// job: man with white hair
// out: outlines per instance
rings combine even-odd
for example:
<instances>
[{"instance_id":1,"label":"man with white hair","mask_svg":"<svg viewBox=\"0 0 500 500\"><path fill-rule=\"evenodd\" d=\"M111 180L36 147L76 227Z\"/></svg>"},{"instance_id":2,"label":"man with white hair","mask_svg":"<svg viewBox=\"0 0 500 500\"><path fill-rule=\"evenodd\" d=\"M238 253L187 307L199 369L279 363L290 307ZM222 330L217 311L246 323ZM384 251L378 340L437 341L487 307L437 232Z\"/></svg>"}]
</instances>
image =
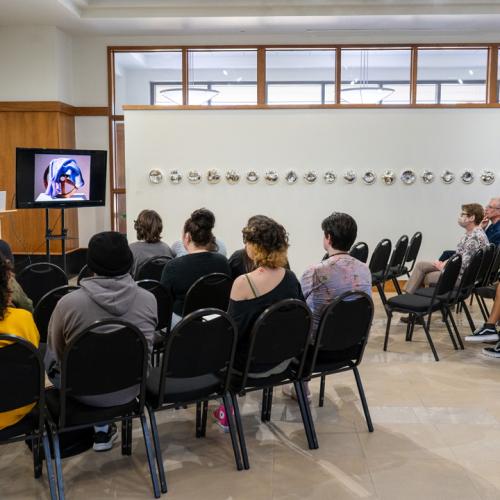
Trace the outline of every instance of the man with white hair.
<instances>
[{"instance_id":1,"label":"man with white hair","mask_svg":"<svg viewBox=\"0 0 500 500\"><path fill-rule=\"evenodd\" d=\"M482 227L485 231L488 238L489 242L497 246L500 245L500 197L496 197L491 199L485 207L485 216L481 224Z\"/></svg>"}]
</instances>

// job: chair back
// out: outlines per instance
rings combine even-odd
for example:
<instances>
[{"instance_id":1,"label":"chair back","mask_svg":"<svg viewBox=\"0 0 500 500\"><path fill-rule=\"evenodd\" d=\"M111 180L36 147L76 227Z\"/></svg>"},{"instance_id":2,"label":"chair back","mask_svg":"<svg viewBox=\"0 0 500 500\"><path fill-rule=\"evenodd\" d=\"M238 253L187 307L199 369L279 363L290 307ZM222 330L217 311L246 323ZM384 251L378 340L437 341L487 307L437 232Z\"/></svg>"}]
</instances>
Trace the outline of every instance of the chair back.
<instances>
[{"instance_id":1,"label":"chair back","mask_svg":"<svg viewBox=\"0 0 500 500\"><path fill-rule=\"evenodd\" d=\"M405 259L407 252L409 239L407 235L402 235L398 240L392 253L389 264L389 270L393 270L396 275L400 274L401 270L405 263Z\"/></svg>"},{"instance_id":2,"label":"chair back","mask_svg":"<svg viewBox=\"0 0 500 500\"><path fill-rule=\"evenodd\" d=\"M463 273L461 281L459 287L459 291L457 295L457 299L462 300L468 297L472 292L475 285L476 279L484 257L484 253L483 249L478 249L471 258L468 264Z\"/></svg>"},{"instance_id":3,"label":"chair back","mask_svg":"<svg viewBox=\"0 0 500 500\"><path fill-rule=\"evenodd\" d=\"M45 294L38 302L34 310L33 317L40 335L40 343L47 343L48 327L51 316L58 302L62 297L79 288L78 286L66 285L54 289Z\"/></svg>"},{"instance_id":4,"label":"chair back","mask_svg":"<svg viewBox=\"0 0 500 500\"><path fill-rule=\"evenodd\" d=\"M296 299L284 299L265 309L256 320L250 333L248 353L242 380L242 387L246 386L249 374L255 371L254 367L260 365L276 365L293 358L299 362L297 378L301 377L310 337L310 330L312 322L312 313L303 301ZM285 372L284 379L289 376Z\"/></svg>"},{"instance_id":5,"label":"chair back","mask_svg":"<svg viewBox=\"0 0 500 500\"><path fill-rule=\"evenodd\" d=\"M496 248L494 244L489 244L483 251L483 259L476 278L476 282L475 286L481 286L487 282L489 277L489 271L492 265L495 255Z\"/></svg>"},{"instance_id":6,"label":"chair back","mask_svg":"<svg viewBox=\"0 0 500 500\"><path fill-rule=\"evenodd\" d=\"M40 407L38 429L43 429L44 403L44 389L45 375L43 362L40 353L36 347L25 339L6 333L0 333L0 345L5 346L0 348L0 392L0 412L7 412L34 403L38 403Z\"/></svg>"},{"instance_id":7,"label":"chair back","mask_svg":"<svg viewBox=\"0 0 500 500\"><path fill-rule=\"evenodd\" d=\"M372 274L372 276L378 274L380 275L380 280L383 280L386 270L391 252L391 241L388 239L382 239L377 245L371 257L369 264L369 268Z\"/></svg>"},{"instance_id":8,"label":"chair back","mask_svg":"<svg viewBox=\"0 0 500 500\"><path fill-rule=\"evenodd\" d=\"M159 405L163 404L163 399L168 378L188 379L212 374L220 380L220 393L226 392L229 386L237 339L237 331L235 323L229 315L224 311L212 308L198 310L187 315L174 327L167 339L161 367L161 373L159 391Z\"/></svg>"},{"instance_id":9,"label":"chair back","mask_svg":"<svg viewBox=\"0 0 500 500\"><path fill-rule=\"evenodd\" d=\"M60 286L68 285L68 279L65 273L61 268L54 264L46 262L30 264L23 269L16 275L16 279L26 294L32 301L35 307L39 300L48 292Z\"/></svg>"},{"instance_id":10,"label":"chair back","mask_svg":"<svg viewBox=\"0 0 500 500\"><path fill-rule=\"evenodd\" d=\"M81 280L85 278L88 278L94 276L93 270L92 272L86 263L81 269L78 275L77 280L77 285L80 285Z\"/></svg>"},{"instance_id":11,"label":"chair back","mask_svg":"<svg viewBox=\"0 0 500 500\"><path fill-rule=\"evenodd\" d=\"M422 240L422 233L419 231L413 235L411 239L408 247L408 251L405 258L405 263L412 262L412 269L415 263L421 246Z\"/></svg>"},{"instance_id":12,"label":"chair back","mask_svg":"<svg viewBox=\"0 0 500 500\"><path fill-rule=\"evenodd\" d=\"M232 286L232 280L228 275L221 273L212 273L199 278L189 289L185 298L183 312L183 317L199 309L210 308L218 309L226 311L228 307L231 288Z\"/></svg>"},{"instance_id":13,"label":"chair back","mask_svg":"<svg viewBox=\"0 0 500 500\"><path fill-rule=\"evenodd\" d=\"M168 331L170 330L173 307L174 300L169 290L162 286L160 282L147 279L149 280L141 280L137 282L138 286L151 292L155 297L157 302L158 322L157 330L161 330L165 329Z\"/></svg>"},{"instance_id":14,"label":"chair back","mask_svg":"<svg viewBox=\"0 0 500 500\"><path fill-rule=\"evenodd\" d=\"M163 256L153 256L144 262L138 269L134 277L136 281L148 279L156 280L157 281L161 281L162 272L164 267L169 260L171 260L171 257Z\"/></svg>"},{"instance_id":15,"label":"chair back","mask_svg":"<svg viewBox=\"0 0 500 500\"><path fill-rule=\"evenodd\" d=\"M312 374L315 370L317 363L321 361L323 354L333 364L345 363L354 366L361 362L371 327L374 313L374 305L370 296L364 292L353 290L342 294L331 302L324 310L320 319L316 341L314 345L310 368Z\"/></svg>"},{"instance_id":16,"label":"chair back","mask_svg":"<svg viewBox=\"0 0 500 500\"><path fill-rule=\"evenodd\" d=\"M496 247L495 249L495 253L489 272L488 285L491 285L495 283L498 279L500 268L500 247Z\"/></svg>"},{"instance_id":17,"label":"chair back","mask_svg":"<svg viewBox=\"0 0 500 500\"><path fill-rule=\"evenodd\" d=\"M71 339L64 351L61 365L60 416L59 424L61 428L65 426L66 412L66 402L68 397L94 396L123 390L139 384L139 408L141 412L144 406L146 377L147 373L148 351L146 339L140 330L130 323L115 319L109 319L95 322Z\"/></svg>"},{"instance_id":18,"label":"chair back","mask_svg":"<svg viewBox=\"0 0 500 500\"><path fill-rule=\"evenodd\" d=\"M349 255L364 263L366 263L368 258L369 249L367 244L364 242L356 242L352 247L349 252Z\"/></svg>"},{"instance_id":19,"label":"chair back","mask_svg":"<svg viewBox=\"0 0 500 500\"><path fill-rule=\"evenodd\" d=\"M433 298L440 297L448 298L455 288L456 287L456 283L460 273L462 261L462 257L458 254L455 254L448 259L436 285Z\"/></svg>"}]
</instances>

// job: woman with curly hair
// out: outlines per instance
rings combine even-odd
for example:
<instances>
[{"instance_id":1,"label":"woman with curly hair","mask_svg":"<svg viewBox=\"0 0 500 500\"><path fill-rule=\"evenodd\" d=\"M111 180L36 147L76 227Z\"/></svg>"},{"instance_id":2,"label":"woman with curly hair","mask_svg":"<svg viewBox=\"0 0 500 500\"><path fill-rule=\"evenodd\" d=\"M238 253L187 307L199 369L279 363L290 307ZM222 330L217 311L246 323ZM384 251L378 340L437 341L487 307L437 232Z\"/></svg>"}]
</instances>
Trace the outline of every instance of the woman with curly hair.
<instances>
[{"instance_id":1,"label":"woman with curly hair","mask_svg":"<svg viewBox=\"0 0 500 500\"><path fill-rule=\"evenodd\" d=\"M23 309L18 309L12 306L11 296L12 292L10 286L11 281L12 267L9 261L0 254L0 333L9 334L23 338L30 342L38 348L39 342L39 333L35 324L31 313ZM0 430L4 428L15 424L31 411L34 404L29 405L5 412L0 412ZM7 346L11 342L1 341L0 348Z\"/></svg>"}]
</instances>

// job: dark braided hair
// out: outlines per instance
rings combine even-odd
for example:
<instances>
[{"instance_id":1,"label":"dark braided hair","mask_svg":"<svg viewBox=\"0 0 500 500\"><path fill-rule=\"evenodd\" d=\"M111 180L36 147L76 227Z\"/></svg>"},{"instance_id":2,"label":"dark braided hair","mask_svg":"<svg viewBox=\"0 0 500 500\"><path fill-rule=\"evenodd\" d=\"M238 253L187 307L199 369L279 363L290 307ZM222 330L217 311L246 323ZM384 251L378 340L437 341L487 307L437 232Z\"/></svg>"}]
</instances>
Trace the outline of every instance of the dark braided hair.
<instances>
[{"instance_id":1,"label":"dark braided hair","mask_svg":"<svg viewBox=\"0 0 500 500\"><path fill-rule=\"evenodd\" d=\"M7 308L9 304L9 300L11 291L9 288L9 283L12 270L12 266L9 261L4 258L2 254L0 254L0 321L4 319Z\"/></svg>"},{"instance_id":2,"label":"dark braided hair","mask_svg":"<svg viewBox=\"0 0 500 500\"><path fill-rule=\"evenodd\" d=\"M215 224L215 216L210 210L203 208L194 211L184 225L184 233L189 233L194 244L199 247L205 247L210 251L217 251L217 247L212 230Z\"/></svg>"},{"instance_id":3,"label":"dark braided hair","mask_svg":"<svg viewBox=\"0 0 500 500\"><path fill-rule=\"evenodd\" d=\"M283 267L287 264L288 235L284 227L269 217L259 215L251 218L247 226L242 230L244 242L252 245L254 255L253 259L256 266L261 266L273 268Z\"/></svg>"}]
</instances>

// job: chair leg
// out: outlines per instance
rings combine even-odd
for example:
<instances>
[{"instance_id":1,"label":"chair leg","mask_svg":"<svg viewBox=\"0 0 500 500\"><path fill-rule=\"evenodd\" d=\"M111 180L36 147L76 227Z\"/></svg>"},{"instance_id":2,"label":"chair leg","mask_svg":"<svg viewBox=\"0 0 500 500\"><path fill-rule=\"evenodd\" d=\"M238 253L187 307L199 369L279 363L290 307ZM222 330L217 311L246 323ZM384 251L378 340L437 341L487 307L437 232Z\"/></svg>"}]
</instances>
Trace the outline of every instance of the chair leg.
<instances>
[{"instance_id":1,"label":"chair leg","mask_svg":"<svg viewBox=\"0 0 500 500\"><path fill-rule=\"evenodd\" d=\"M410 330L411 324L411 323L409 320L406 325L406 332L405 341L409 342L411 339L410 340L411 334Z\"/></svg>"},{"instance_id":2,"label":"chair leg","mask_svg":"<svg viewBox=\"0 0 500 500\"><path fill-rule=\"evenodd\" d=\"M248 470L250 468L245 438L242 423L237 394L231 393L230 394L231 401L234 409L234 414L235 418L236 428L238 435L243 462L244 469Z\"/></svg>"},{"instance_id":3,"label":"chair leg","mask_svg":"<svg viewBox=\"0 0 500 500\"><path fill-rule=\"evenodd\" d=\"M484 298L482 297L480 297L481 302L484 310L485 312L486 317L485 321L486 321L490 314L489 310L487 306Z\"/></svg>"},{"instance_id":4,"label":"chair leg","mask_svg":"<svg viewBox=\"0 0 500 500\"><path fill-rule=\"evenodd\" d=\"M61 458L60 451L59 439L57 431L51 432L51 437L54 451L54 455L56 468L56 475L57 485L59 500L64 500L65 496L64 491L64 486L62 470Z\"/></svg>"},{"instance_id":5,"label":"chair leg","mask_svg":"<svg viewBox=\"0 0 500 500\"><path fill-rule=\"evenodd\" d=\"M311 435L314 446L314 450L319 448L318 440L315 428L314 422L311 411L311 407L308 401L306 385L308 383L304 380L299 381L299 387L301 391L305 409L308 420Z\"/></svg>"},{"instance_id":6,"label":"chair leg","mask_svg":"<svg viewBox=\"0 0 500 500\"><path fill-rule=\"evenodd\" d=\"M392 318L392 313L386 310L388 316L387 320L385 336L383 350L387 352L387 348L389 336L390 327Z\"/></svg>"},{"instance_id":7,"label":"chair leg","mask_svg":"<svg viewBox=\"0 0 500 500\"><path fill-rule=\"evenodd\" d=\"M161 496L160 489L158 482L158 479L154 465L154 458L151 441L146 419L144 412L140 417L146 450L149 469L153 487L153 490L155 498L159 498Z\"/></svg>"},{"instance_id":8,"label":"chair leg","mask_svg":"<svg viewBox=\"0 0 500 500\"><path fill-rule=\"evenodd\" d=\"M374 430L366 398L360 375L357 366L354 366L353 369L354 374L359 394L361 400L364 413L367 425L369 432L373 432Z\"/></svg>"},{"instance_id":9,"label":"chair leg","mask_svg":"<svg viewBox=\"0 0 500 500\"><path fill-rule=\"evenodd\" d=\"M241 460L237 434L235 421L234 420L233 412L230 398L227 393L223 395L223 399L227 418L229 427L230 435L234 453L237 470L242 470L243 466Z\"/></svg>"},{"instance_id":10,"label":"chair leg","mask_svg":"<svg viewBox=\"0 0 500 500\"><path fill-rule=\"evenodd\" d=\"M261 422L265 422L266 420L267 408L268 394L268 388L264 388L262 392L262 398L261 417Z\"/></svg>"},{"instance_id":11,"label":"chair leg","mask_svg":"<svg viewBox=\"0 0 500 500\"><path fill-rule=\"evenodd\" d=\"M314 440L312 428L307 407L308 403L304 397L303 388L299 382L295 380L294 386L296 393L300 411L307 440L309 449L316 449L317 445Z\"/></svg>"},{"instance_id":12,"label":"chair leg","mask_svg":"<svg viewBox=\"0 0 500 500\"><path fill-rule=\"evenodd\" d=\"M476 329L474 322L472 318L469 310L467 305L466 305L465 301L462 301L461 303L467 318L471 332L474 332Z\"/></svg>"},{"instance_id":13,"label":"chair leg","mask_svg":"<svg viewBox=\"0 0 500 500\"><path fill-rule=\"evenodd\" d=\"M148 411L150 419L151 431L153 439L158 475L160 480L161 492L166 494L168 490L162 454L160 444L158 430L154 411L148 406Z\"/></svg>"},{"instance_id":14,"label":"chair leg","mask_svg":"<svg viewBox=\"0 0 500 500\"><path fill-rule=\"evenodd\" d=\"M427 324L424 320L423 325L426 337L430 346L435 359L435 361L439 361L439 358L436 351L434 344L430 335L429 328L429 322L427 322ZM430 314L429 316L429 320L430 322Z\"/></svg>"},{"instance_id":15,"label":"chair leg","mask_svg":"<svg viewBox=\"0 0 500 500\"><path fill-rule=\"evenodd\" d=\"M131 422L129 418L124 418L121 423L122 447L122 455L131 455L132 451L131 444Z\"/></svg>"},{"instance_id":16,"label":"chair leg","mask_svg":"<svg viewBox=\"0 0 500 500\"><path fill-rule=\"evenodd\" d=\"M37 479L41 477L42 471L42 463L40 443L40 436L31 439L32 445L32 450L34 470L34 478Z\"/></svg>"},{"instance_id":17,"label":"chair leg","mask_svg":"<svg viewBox=\"0 0 500 500\"><path fill-rule=\"evenodd\" d=\"M455 350L459 350L456 342L448 319L449 315L448 309L444 309L442 312L443 316L443 320L445 324Z\"/></svg>"},{"instance_id":18,"label":"chair leg","mask_svg":"<svg viewBox=\"0 0 500 500\"><path fill-rule=\"evenodd\" d=\"M266 409L265 420L269 422L271 419L272 404L273 394L273 388L271 387L269 388L268 389L267 394Z\"/></svg>"},{"instance_id":19,"label":"chair leg","mask_svg":"<svg viewBox=\"0 0 500 500\"><path fill-rule=\"evenodd\" d=\"M45 456L46 466L49 485L49 488L51 500L57 500L57 494L53 467L52 458L50 450L50 447L47 435L43 433L42 438L43 448Z\"/></svg>"},{"instance_id":20,"label":"chair leg","mask_svg":"<svg viewBox=\"0 0 500 500\"><path fill-rule=\"evenodd\" d=\"M453 315L450 309L449 314L449 316L451 323L452 326L456 336L461 350L464 350L464 345L462 340Z\"/></svg>"},{"instance_id":21,"label":"chair leg","mask_svg":"<svg viewBox=\"0 0 500 500\"><path fill-rule=\"evenodd\" d=\"M482 303L478 295L476 294L474 294L475 297L479 307L484 320L486 322L488 317L485 311Z\"/></svg>"},{"instance_id":22,"label":"chair leg","mask_svg":"<svg viewBox=\"0 0 500 500\"><path fill-rule=\"evenodd\" d=\"M202 437L206 436L207 419L208 409L208 401L204 401L202 407L202 416L201 425Z\"/></svg>"},{"instance_id":23,"label":"chair leg","mask_svg":"<svg viewBox=\"0 0 500 500\"><path fill-rule=\"evenodd\" d=\"M324 402L325 384L325 377L323 374L320 379L320 383L319 402L319 407L323 407L324 406Z\"/></svg>"},{"instance_id":24,"label":"chair leg","mask_svg":"<svg viewBox=\"0 0 500 500\"><path fill-rule=\"evenodd\" d=\"M202 437L202 403L201 401L197 401L196 406L196 437L198 438Z\"/></svg>"},{"instance_id":25,"label":"chair leg","mask_svg":"<svg viewBox=\"0 0 500 500\"><path fill-rule=\"evenodd\" d=\"M396 291L399 294L397 295L401 295L402 293L402 291L398 281L397 278L392 278L392 281Z\"/></svg>"}]
</instances>

